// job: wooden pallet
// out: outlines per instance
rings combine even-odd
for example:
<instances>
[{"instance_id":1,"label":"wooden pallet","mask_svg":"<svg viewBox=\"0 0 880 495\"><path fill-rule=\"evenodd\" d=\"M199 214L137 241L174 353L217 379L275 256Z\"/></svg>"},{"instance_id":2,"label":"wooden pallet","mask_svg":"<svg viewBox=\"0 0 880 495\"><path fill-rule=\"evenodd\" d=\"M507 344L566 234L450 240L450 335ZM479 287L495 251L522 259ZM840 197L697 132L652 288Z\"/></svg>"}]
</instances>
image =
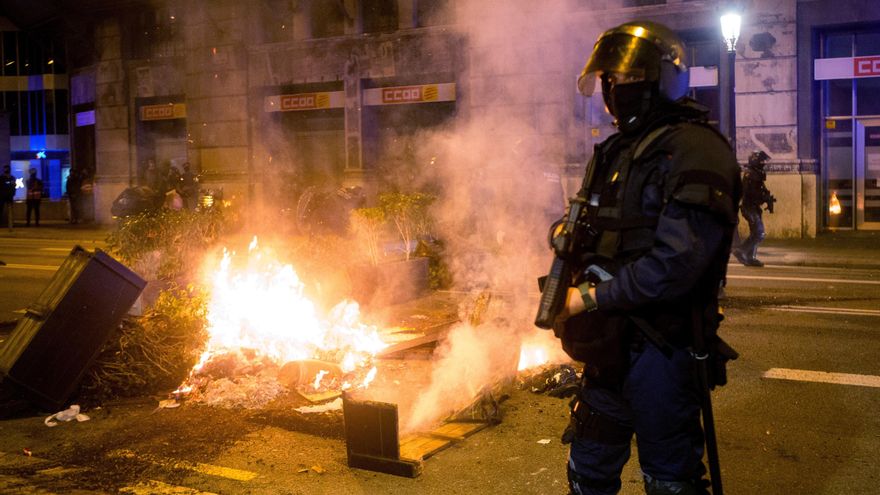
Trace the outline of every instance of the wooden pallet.
<instances>
[{"instance_id":1,"label":"wooden pallet","mask_svg":"<svg viewBox=\"0 0 880 495\"><path fill-rule=\"evenodd\" d=\"M464 439L488 426L491 422L471 419L453 419L430 431L406 435L402 439L399 434L398 409L396 404L356 399L346 392L343 396L343 409L348 465L352 467L407 477L416 477L422 472L424 460L455 443Z\"/></svg>"}]
</instances>

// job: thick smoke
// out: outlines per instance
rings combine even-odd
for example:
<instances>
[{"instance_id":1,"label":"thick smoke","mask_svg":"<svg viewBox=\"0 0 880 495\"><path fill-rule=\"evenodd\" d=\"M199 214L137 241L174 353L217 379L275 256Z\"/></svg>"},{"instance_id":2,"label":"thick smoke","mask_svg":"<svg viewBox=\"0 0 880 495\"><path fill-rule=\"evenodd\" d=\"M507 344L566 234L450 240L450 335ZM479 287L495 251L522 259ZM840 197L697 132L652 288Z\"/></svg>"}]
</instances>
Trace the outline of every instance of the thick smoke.
<instances>
[{"instance_id":1,"label":"thick smoke","mask_svg":"<svg viewBox=\"0 0 880 495\"><path fill-rule=\"evenodd\" d=\"M565 198L559 176L566 161L566 142L573 113L574 77L583 61L570 56L573 6L570 0L456 0L447 2L454 14L434 12L442 17L455 19L455 24L442 29L458 31L465 43L463 71L456 73L457 93L454 118L433 128L388 137L378 145L386 148L382 154L420 165L396 185L435 192L439 197L433 208L436 236L444 241L457 292L472 294L493 293L491 312L482 320L454 328L437 352L430 385L415 398L401 396L399 402L413 404L411 415L401 422L411 428L421 428L470 402L483 389L515 373L520 342L549 336L532 325L538 297L536 277L546 273L552 257L545 241L549 224L563 213ZM247 235L285 236L285 215L296 215L297 197L318 178L333 177L344 152L332 138L320 142L320 131L305 139L291 128L300 116L267 115L251 100L248 116L254 139L251 160L261 202L249 204ZM284 57L259 53L248 69L255 73L275 63L283 63ZM302 164L304 153L328 167L305 175ZM312 60L297 59L303 68L328 66L321 54L315 53ZM300 74L285 83L315 83L314 74ZM196 9L188 15L210 18L210 10ZM329 130L338 124L323 122ZM207 122L202 125L207 129L216 124ZM325 161L314 158L324 152ZM299 50L296 57L308 55Z\"/></svg>"},{"instance_id":2,"label":"thick smoke","mask_svg":"<svg viewBox=\"0 0 880 495\"><path fill-rule=\"evenodd\" d=\"M473 2L457 2L457 19L471 22L463 24L469 59L466 72L458 77L470 93L459 95L462 110L448 132L431 132L419 137L421 161L437 160L424 181L438 185L442 192L438 217L441 236L447 243L458 290L474 293L491 290L495 303L494 314L479 326L462 325L452 330L437 352L431 384L419 395L405 428L421 428L470 403L475 395L505 377L514 374L521 340L544 340L532 323L538 298L537 277L546 273L552 258L545 239L549 223L563 215L564 199L561 184L553 179L564 163L564 126L572 110L562 103L575 84L564 76L575 71L565 58L566 13L571 13L565 2Z\"/></svg>"}]
</instances>

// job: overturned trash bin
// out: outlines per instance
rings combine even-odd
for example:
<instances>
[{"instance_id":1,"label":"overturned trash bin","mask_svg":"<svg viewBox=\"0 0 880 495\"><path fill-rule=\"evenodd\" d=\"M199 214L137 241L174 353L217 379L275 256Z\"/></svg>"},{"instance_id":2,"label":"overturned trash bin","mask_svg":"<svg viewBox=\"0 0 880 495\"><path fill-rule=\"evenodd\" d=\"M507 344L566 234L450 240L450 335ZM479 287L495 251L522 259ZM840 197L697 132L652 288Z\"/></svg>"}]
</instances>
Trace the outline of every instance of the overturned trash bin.
<instances>
[{"instance_id":1,"label":"overturned trash bin","mask_svg":"<svg viewBox=\"0 0 880 495\"><path fill-rule=\"evenodd\" d=\"M20 320L0 351L0 374L4 386L11 385L37 406L53 411L62 409L76 389L83 375L115 328L142 291L146 283L135 273L99 249L92 253L77 245L55 273L48 285Z\"/></svg>"}]
</instances>

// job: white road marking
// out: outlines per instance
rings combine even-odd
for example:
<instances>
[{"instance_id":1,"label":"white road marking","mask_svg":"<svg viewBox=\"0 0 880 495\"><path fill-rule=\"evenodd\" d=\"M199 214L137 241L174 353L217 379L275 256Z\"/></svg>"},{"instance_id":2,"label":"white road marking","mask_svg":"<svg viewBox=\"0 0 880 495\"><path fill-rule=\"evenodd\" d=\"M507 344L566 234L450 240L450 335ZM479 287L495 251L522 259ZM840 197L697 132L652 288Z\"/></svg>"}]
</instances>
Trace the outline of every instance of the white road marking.
<instances>
[{"instance_id":1,"label":"white road marking","mask_svg":"<svg viewBox=\"0 0 880 495\"><path fill-rule=\"evenodd\" d=\"M824 307L801 306L783 305L784 306L770 307L766 309L777 311L810 313L821 314L848 315L869 316L880 316L880 310L846 308Z\"/></svg>"},{"instance_id":2,"label":"white road marking","mask_svg":"<svg viewBox=\"0 0 880 495\"><path fill-rule=\"evenodd\" d=\"M52 251L65 252L69 252L73 249L71 248L53 248L49 247L51 248L41 248L38 250L43 251Z\"/></svg>"},{"instance_id":3,"label":"white road marking","mask_svg":"<svg viewBox=\"0 0 880 495\"><path fill-rule=\"evenodd\" d=\"M772 368L763 374L763 378L768 378L788 380L860 386L869 387L880 388L880 376L816 371L779 368Z\"/></svg>"},{"instance_id":4,"label":"white road marking","mask_svg":"<svg viewBox=\"0 0 880 495\"><path fill-rule=\"evenodd\" d=\"M8 264L4 265L0 265L0 269L16 269L29 270L52 271L57 271L60 265L42 265L20 264Z\"/></svg>"},{"instance_id":5,"label":"white road marking","mask_svg":"<svg viewBox=\"0 0 880 495\"><path fill-rule=\"evenodd\" d=\"M880 285L880 280L839 279L819 278L785 277L763 276L733 275L728 274L727 279L759 280L776 281L811 282L835 284L855 284L876 285Z\"/></svg>"}]
</instances>

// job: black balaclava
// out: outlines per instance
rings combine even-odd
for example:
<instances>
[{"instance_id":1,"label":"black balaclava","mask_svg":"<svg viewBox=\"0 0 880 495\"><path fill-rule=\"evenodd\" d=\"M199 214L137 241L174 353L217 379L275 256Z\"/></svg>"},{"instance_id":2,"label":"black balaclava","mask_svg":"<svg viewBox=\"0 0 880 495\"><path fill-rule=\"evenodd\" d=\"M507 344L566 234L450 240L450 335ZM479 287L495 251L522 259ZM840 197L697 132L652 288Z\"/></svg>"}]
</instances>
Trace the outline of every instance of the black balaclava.
<instances>
[{"instance_id":1,"label":"black balaclava","mask_svg":"<svg viewBox=\"0 0 880 495\"><path fill-rule=\"evenodd\" d=\"M603 99L609 111L616 119L616 124L619 130L625 134L639 130L646 120L646 118L659 98L659 90L657 82L647 81L642 81L624 84L611 85L607 78L602 77Z\"/></svg>"}]
</instances>

